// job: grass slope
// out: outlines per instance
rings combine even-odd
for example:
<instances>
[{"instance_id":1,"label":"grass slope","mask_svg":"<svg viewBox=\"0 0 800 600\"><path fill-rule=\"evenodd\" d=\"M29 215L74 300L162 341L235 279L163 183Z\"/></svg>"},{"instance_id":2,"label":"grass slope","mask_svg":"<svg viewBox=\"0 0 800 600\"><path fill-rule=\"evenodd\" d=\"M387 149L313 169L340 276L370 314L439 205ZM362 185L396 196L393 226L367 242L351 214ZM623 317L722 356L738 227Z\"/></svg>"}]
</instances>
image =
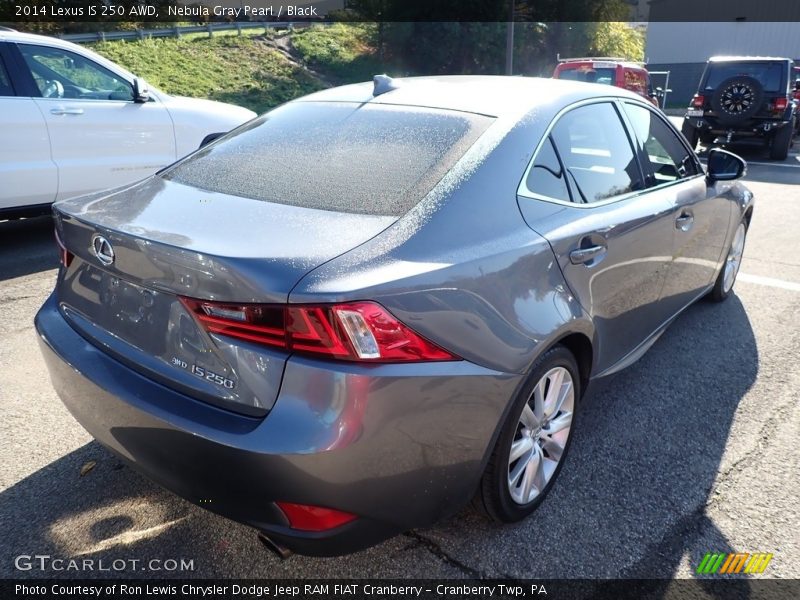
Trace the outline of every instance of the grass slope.
<instances>
[{"instance_id":1,"label":"grass slope","mask_svg":"<svg viewBox=\"0 0 800 600\"><path fill-rule=\"evenodd\" d=\"M376 72L377 64L371 45L373 30L368 26L337 25L327 27L315 27L294 32L287 37L243 36L195 37L148 39L137 41L114 41L92 44L93 50L144 78L156 87L170 94L212 99L241 105L260 113L296 97L336 84L367 80ZM281 47L290 57L276 48Z\"/></svg>"},{"instance_id":2,"label":"grass slope","mask_svg":"<svg viewBox=\"0 0 800 600\"><path fill-rule=\"evenodd\" d=\"M305 64L323 74L330 80L337 84L351 83L371 80L375 74L383 71L375 49L378 28L373 24L346 24L338 23L325 27L313 27L293 33L290 39L292 52Z\"/></svg>"}]
</instances>

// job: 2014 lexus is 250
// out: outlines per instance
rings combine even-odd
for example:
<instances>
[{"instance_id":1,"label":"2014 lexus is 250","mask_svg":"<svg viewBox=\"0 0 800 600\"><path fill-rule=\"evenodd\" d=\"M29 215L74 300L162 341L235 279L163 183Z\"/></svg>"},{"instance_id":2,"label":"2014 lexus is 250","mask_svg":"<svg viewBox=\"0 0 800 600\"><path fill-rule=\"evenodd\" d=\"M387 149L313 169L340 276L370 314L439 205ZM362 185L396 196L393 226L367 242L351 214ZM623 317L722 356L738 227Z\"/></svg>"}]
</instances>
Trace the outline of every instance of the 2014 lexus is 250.
<instances>
[{"instance_id":1,"label":"2014 lexus is 250","mask_svg":"<svg viewBox=\"0 0 800 600\"><path fill-rule=\"evenodd\" d=\"M35 318L42 348L55 388L73 415L98 441L148 476L191 502L255 527L282 549L319 555L347 553L456 512L473 498L490 517L506 523L523 519L543 500L563 465L587 384L635 362L683 309L704 296L720 302L732 292L753 208L752 195L739 181L745 162L723 150L711 150L706 170L687 143L656 107L625 90L567 81L499 77L377 78L375 82L332 89L294 100L254 120L147 179L127 187L58 202L54 211L62 261L55 290Z\"/></svg>"}]
</instances>

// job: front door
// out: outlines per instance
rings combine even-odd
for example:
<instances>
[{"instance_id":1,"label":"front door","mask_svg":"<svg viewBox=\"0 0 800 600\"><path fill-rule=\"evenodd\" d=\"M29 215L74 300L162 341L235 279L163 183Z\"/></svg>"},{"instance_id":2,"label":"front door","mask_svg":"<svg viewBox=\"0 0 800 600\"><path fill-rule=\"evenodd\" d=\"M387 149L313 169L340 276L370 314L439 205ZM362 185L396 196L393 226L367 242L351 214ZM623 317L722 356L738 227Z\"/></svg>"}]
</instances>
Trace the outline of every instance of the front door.
<instances>
[{"instance_id":1,"label":"front door","mask_svg":"<svg viewBox=\"0 0 800 600\"><path fill-rule=\"evenodd\" d=\"M693 152L689 150L676 130L656 110L634 103L623 103L641 154L648 188L663 201L670 204L674 230L673 259L661 293L663 303L672 314L677 313L704 292L713 284L724 248L734 205L713 187L708 185L703 171Z\"/></svg>"},{"instance_id":2,"label":"front door","mask_svg":"<svg viewBox=\"0 0 800 600\"><path fill-rule=\"evenodd\" d=\"M19 49L41 95L35 101L46 121L50 136L52 157L58 167L59 187L57 200L102 189L118 186L141 179L175 160L176 154L172 121L165 107L156 100L143 103L133 102L133 85L120 75L83 56L64 49L42 45L18 44Z\"/></svg>"},{"instance_id":3,"label":"front door","mask_svg":"<svg viewBox=\"0 0 800 600\"><path fill-rule=\"evenodd\" d=\"M672 205L663 198L647 193L640 165L615 102L601 102L578 106L560 117L538 151L524 183L532 198L556 201L564 205L564 209L544 218L525 219L550 242L570 289L596 323L597 368L601 373L619 362L647 339L667 318L667 312L659 300L672 255L673 238ZM532 199L519 201L523 211L537 212Z\"/></svg>"}]
</instances>

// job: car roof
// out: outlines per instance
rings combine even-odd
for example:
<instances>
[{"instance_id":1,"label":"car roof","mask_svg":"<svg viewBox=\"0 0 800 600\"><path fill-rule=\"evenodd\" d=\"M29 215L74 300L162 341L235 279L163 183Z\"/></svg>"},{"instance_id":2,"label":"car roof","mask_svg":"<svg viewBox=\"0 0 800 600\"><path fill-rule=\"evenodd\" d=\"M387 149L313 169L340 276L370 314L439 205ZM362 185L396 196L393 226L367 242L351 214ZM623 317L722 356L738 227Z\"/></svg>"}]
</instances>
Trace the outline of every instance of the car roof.
<instances>
[{"instance_id":1,"label":"car roof","mask_svg":"<svg viewBox=\"0 0 800 600\"><path fill-rule=\"evenodd\" d=\"M597 63L604 63L631 69L646 70L644 63L639 63L631 61L622 61L613 59L593 58L588 58L584 59L571 59L561 61L556 67L560 69L570 69L587 65L593 65Z\"/></svg>"},{"instance_id":2,"label":"car roof","mask_svg":"<svg viewBox=\"0 0 800 600\"><path fill-rule=\"evenodd\" d=\"M13 30L8 30L0 29L0 41L19 42L46 43L50 45L62 47L72 47L73 44L60 39L56 37L20 32Z\"/></svg>"},{"instance_id":3,"label":"car roof","mask_svg":"<svg viewBox=\"0 0 800 600\"><path fill-rule=\"evenodd\" d=\"M786 57L753 56L716 56L709 58L709 62L724 62L745 61L749 62L766 61L787 61L791 62L793 60Z\"/></svg>"},{"instance_id":4,"label":"car roof","mask_svg":"<svg viewBox=\"0 0 800 600\"><path fill-rule=\"evenodd\" d=\"M565 104L585 99L598 98L613 96L641 100L641 96L623 89L589 83L556 79L515 76L436 76L428 77L393 78L394 89L373 97L373 82L348 85L324 90L300 98L294 101L343 102L401 105L442 109L481 114L496 117L521 114L540 105L550 104L557 99L563 100Z\"/></svg>"}]
</instances>

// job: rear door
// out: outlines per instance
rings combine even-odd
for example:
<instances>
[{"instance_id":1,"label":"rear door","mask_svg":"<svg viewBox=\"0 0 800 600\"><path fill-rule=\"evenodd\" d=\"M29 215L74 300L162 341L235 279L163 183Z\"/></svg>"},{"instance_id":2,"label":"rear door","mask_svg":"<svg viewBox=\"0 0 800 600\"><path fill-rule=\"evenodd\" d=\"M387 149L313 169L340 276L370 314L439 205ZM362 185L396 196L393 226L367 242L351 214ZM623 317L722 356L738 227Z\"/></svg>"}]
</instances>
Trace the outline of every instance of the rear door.
<instances>
[{"instance_id":1,"label":"rear door","mask_svg":"<svg viewBox=\"0 0 800 600\"><path fill-rule=\"evenodd\" d=\"M57 200L97 190L123 185L143 178L175 160L176 152L172 121L165 107L156 100L144 103L134 103L132 83L101 65L77 53L60 48L33 44L17 44L40 94L35 101L48 126L53 159L58 167L59 187Z\"/></svg>"},{"instance_id":2,"label":"rear door","mask_svg":"<svg viewBox=\"0 0 800 600\"><path fill-rule=\"evenodd\" d=\"M636 141L637 148L641 154L648 188L653 196L670 205L674 229L673 259L662 292L662 302L669 312L676 313L703 293L713 283L726 240L734 204L708 186L703 170L694 153L690 151L677 132L657 111L638 103L624 102L623 106Z\"/></svg>"},{"instance_id":3,"label":"rear door","mask_svg":"<svg viewBox=\"0 0 800 600\"><path fill-rule=\"evenodd\" d=\"M579 105L560 116L541 145L520 187L520 205L528 224L550 242L569 287L595 322L598 347L598 371L605 371L620 361L650 336L667 318L668 312L659 301L662 287L671 259L673 240L672 206L664 197L646 193L643 173L615 102L604 101ZM542 218L537 206L537 199L562 204L563 210Z\"/></svg>"},{"instance_id":4,"label":"rear door","mask_svg":"<svg viewBox=\"0 0 800 600\"><path fill-rule=\"evenodd\" d=\"M0 131L0 210L51 203L55 199L58 185L57 168L51 157L48 133L44 118L24 84L16 75L17 63L9 43L0 42L0 113L2 120Z\"/></svg>"}]
</instances>

